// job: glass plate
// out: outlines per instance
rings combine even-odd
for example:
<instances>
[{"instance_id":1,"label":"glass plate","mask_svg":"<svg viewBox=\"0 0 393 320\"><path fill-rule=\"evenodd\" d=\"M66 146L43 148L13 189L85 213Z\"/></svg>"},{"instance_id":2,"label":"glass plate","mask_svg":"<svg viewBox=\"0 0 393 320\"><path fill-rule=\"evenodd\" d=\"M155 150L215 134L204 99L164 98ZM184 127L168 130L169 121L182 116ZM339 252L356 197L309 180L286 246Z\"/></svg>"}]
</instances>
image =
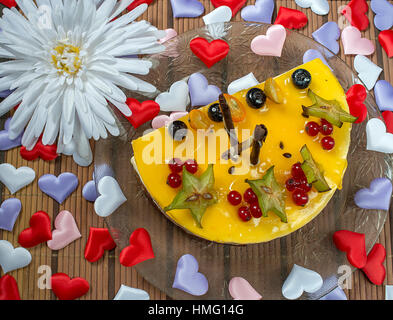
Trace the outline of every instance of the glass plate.
<instances>
[{"instance_id":1,"label":"glass plate","mask_svg":"<svg viewBox=\"0 0 393 320\"><path fill-rule=\"evenodd\" d=\"M355 206L353 199L355 194L360 188L367 187L374 178L385 176L391 178L391 155L366 150L366 122L352 126L352 140L348 157L348 166L343 183L343 189L337 192L325 208L314 220L290 235L266 243L247 245L218 244L201 239L186 232L164 216L146 194L130 162L133 153L130 141L142 135L145 130L150 128L150 122L135 130L130 125L125 118L117 114L118 124L121 128L121 136L98 141L95 148L95 177L97 182L103 175L112 175L117 179L128 201L106 220L115 240L122 249L129 244L129 237L133 230L142 227L149 231L156 258L134 266L147 281L174 299L231 299L228 289L230 279L236 276L245 278L266 299L284 299L281 293L282 284L295 264L317 271L324 278L324 285L316 294L303 294L302 299L317 299L336 288L338 278L346 274L340 266L348 264L344 253L337 250L332 241L332 235L336 230L343 229L365 233L367 251L371 249L377 239L385 221L387 212L378 210L364 210ZM285 72L303 63L303 55L307 49L315 49L323 54L343 88L347 91L354 83L361 83L348 65L324 47L311 39L294 31L287 30L287 36L281 57L259 56L251 52L250 43L255 36L265 34L269 24L251 24L239 22L205 27L185 33L167 42L165 53L144 58L153 61L154 67L144 79L152 83L162 92L167 90L173 82L186 78L194 72L202 72L211 84L217 85L224 93L229 83L251 72L261 81ZM192 254L199 261L199 271L206 275L209 282L209 290L204 296L195 297L172 287L178 259L185 254ZM231 49L227 58L209 69L190 51L188 42L197 36L206 37L209 41L219 36L229 43ZM370 93L365 101L368 111L368 118L381 116ZM148 98L127 91L127 96L136 98L142 101Z\"/></svg>"}]
</instances>

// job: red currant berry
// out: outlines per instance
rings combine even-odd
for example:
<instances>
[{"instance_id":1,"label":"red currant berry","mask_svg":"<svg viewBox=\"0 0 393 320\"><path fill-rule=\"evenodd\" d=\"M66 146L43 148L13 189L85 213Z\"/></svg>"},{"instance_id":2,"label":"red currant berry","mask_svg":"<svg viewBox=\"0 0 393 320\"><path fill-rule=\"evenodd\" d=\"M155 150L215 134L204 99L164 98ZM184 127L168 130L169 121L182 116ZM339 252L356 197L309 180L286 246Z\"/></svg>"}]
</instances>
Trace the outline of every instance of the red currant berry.
<instances>
[{"instance_id":1,"label":"red currant berry","mask_svg":"<svg viewBox=\"0 0 393 320\"><path fill-rule=\"evenodd\" d=\"M196 161L194 160L187 160L185 163L186 170L192 174L196 173L198 169L198 165Z\"/></svg>"},{"instance_id":2,"label":"red currant berry","mask_svg":"<svg viewBox=\"0 0 393 320\"><path fill-rule=\"evenodd\" d=\"M232 205L235 206L239 205L242 201L242 197L240 193L237 191L232 191L228 193L227 198L228 202Z\"/></svg>"},{"instance_id":3,"label":"red currant berry","mask_svg":"<svg viewBox=\"0 0 393 320\"><path fill-rule=\"evenodd\" d=\"M250 210L249 208L251 215L255 218L260 218L262 216L262 212L261 210L258 202L255 202L250 205Z\"/></svg>"},{"instance_id":4,"label":"red currant berry","mask_svg":"<svg viewBox=\"0 0 393 320\"><path fill-rule=\"evenodd\" d=\"M324 119L321 119L321 123L320 130L321 134L328 136L332 134L333 132L333 125L331 123Z\"/></svg>"},{"instance_id":5,"label":"red currant berry","mask_svg":"<svg viewBox=\"0 0 393 320\"><path fill-rule=\"evenodd\" d=\"M182 184L182 180L180 175L176 173L172 173L168 175L167 182L168 185L173 188L177 188Z\"/></svg>"},{"instance_id":6,"label":"red currant berry","mask_svg":"<svg viewBox=\"0 0 393 320\"><path fill-rule=\"evenodd\" d=\"M168 165L170 169L173 173L178 173L182 172L183 163L180 159L176 158L174 158L169 161Z\"/></svg>"},{"instance_id":7,"label":"red currant berry","mask_svg":"<svg viewBox=\"0 0 393 320\"><path fill-rule=\"evenodd\" d=\"M294 191L296 187L296 182L294 178L289 178L288 180L287 178L285 185L286 183L286 189L290 192Z\"/></svg>"},{"instance_id":8,"label":"red currant berry","mask_svg":"<svg viewBox=\"0 0 393 320\"><path fill-rule=\"evenodd\" d=\"M298 162L294 164L291 169L291 173L294 178L304 178L305 176L304 172L301 166L301 164L302 163Z\"/></svg>"},{"instance_id":9,"label":"red currant berry","mask_svg":"<svg viewBox=\"0 0 393 320\"><path fill-rule=\"evenodd\" d=\"M325 150L331 150L333 149L335 145L335 141L332 137L328 136L326 137L324 137L321 141L322 148Z\"/></svg>"},{"instance_id":10,"label":"red currant berry","mask_svg":"<svg viewBox=\"0 0 393 320\"><path fill-rule=\"evenodd\" d=\"M300 189L306 192L306 193L310 191L312 187L311 184L309 184L306 177L302 178L300 178L296 180L296 184L297 184L295 188L298 189Z\"/></svg>"},{"instance_id":11,"label":"red currant berry","mask_svg":"<svg viewBox=\"0 0 393 320\"><path fill-rule=\"evenodd\" d=\"M249 208L245 206L243 206L238 209L238 214L241 220L245 222L250 221L252 217Z\"/></svg>"},{"instance_id":12,"label":"red currant berry","mask_svg":"<svg viewBox=\"0 0 393 320\"><path fill-rule=\"evenodd\" d=\"M313 137L317 135L319 133L320 129L320 128L319 124L313 121L306 123L305 129L308 135Z\"/></svg>"},{"instance_id":13,"label":"red currant berry","mask_svg":"<svg viewBox=\"0 0 393 320\"><path fill-rule=\"evenodd\" d=\"M294 203L299 206L303 206L307 204L309 199L307 193L302 190L298 189L297 189L293 192L292 196Z\"/></svg>"},{"instance_id":14,"label":"red currant berry","mask_svg":"<svg viewBox=\"0 0 393 320\"><path fill-rule=\"evenodd\" d=\"M244 193L243 198L244 196L244 200L248 203L252 203L256 201L257 201L257 197L253 190L250 188L248 188Z\"/></svg>"}]
</instances>

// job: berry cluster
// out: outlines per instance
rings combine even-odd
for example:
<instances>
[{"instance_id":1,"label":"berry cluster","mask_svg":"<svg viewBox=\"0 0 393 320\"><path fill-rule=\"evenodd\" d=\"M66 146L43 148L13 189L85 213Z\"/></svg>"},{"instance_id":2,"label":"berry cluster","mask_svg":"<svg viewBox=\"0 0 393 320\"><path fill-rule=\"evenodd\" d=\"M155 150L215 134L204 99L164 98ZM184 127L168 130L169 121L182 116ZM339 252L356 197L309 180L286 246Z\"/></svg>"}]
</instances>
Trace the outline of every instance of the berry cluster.
<instances>
[{"instance_id":1,"label":"berry cluster","mask_svg":"<svg viewBox=\"0 0 393 320\"><path fill-rule=\"evenodd\" d=\"M305 127L306 132L309 136L314 137L318 135L320 132L324 137L320 140L321 145L324 150L330 150L334 148L335 144L335 139L330 136L333 132L333 125L326 120L325 119L321 119L321 123L319 124L313 121L308 122Z\"/></svg>"},{"instance_id":2,"label":"berry cluster","mask_svg":"<svg viewBox=\"0 0 393 320\"><path fill-rule=\"evenodd\" d=\"M237 191L234 190L228 193L227 199L230 204L234 206L242 205L238 208L238 214L240 219L245 222L249 221L252 217L256 218L260 218L262 216L262 212L259 205L257 196L251 188L249 188L244 192L243 196ZM243 198L246 204L242 204L242 203Z\"/></svg>"},{"instance_id":3,"label":"berry cluster","mask_svg":"<svg viewBox=\"0 0 393 320\"><path fill-rule=\"evenodd\" d=\"M170 187L175 188L176 188L180 187L182 183L182 179L181 175L180 175L183 169L183 166L185 166L186 170L192 174L196 173L198 169L198 165L196 161L191 159L188 160L184 162L177 158L172 158L174 159L171 159L168 165L171 172L168 176L167 179L167 183Z\"/></svg>"},{"instance_id":4,"label":"berry cluster","mask_svg":"<svg viewBox=\"0 0 393 320\"><path fill-rule=\"evenodd\" d=\"M292 198L295 204L299 206L305 206L309 200L308 193L311 189L312 186L307 182L307 179L301 167L301 165L299 162L292 165L291 172L292 176L286 182L286 189L290 192L292 192Z\"/></svg>"}]
</instances>

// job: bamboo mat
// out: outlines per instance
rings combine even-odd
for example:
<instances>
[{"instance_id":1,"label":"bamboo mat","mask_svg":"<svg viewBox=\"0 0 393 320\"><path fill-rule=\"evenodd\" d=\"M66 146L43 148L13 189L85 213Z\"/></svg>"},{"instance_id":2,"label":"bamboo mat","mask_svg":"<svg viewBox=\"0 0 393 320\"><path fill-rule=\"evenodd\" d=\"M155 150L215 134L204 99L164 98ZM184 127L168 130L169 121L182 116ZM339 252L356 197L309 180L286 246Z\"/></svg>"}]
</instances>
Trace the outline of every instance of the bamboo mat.
<instances>
[{"instance_id":1,"label":"bamboo mat","mask_svg":"<svg viewBox=\"0 0 393 320\"><path fill-rule=\"evenodd\" d=\"M12 163L15 167L28 166L34 169L37 177L48 173L56 175L68 171L76 174L79 179L78 189L61 205L42 193L38 188L36 181L11 197L6 188L0 186L1 201L13 197L19 198L22 202L22 210L12 232L0 231L0 238L11 242L15 247L19 246L17 240L18 235L21 231L29 226L29 220L32 214L41 210L47 212L53 221L58 213L63 210L68 210L73 214L81 232L82 237L60 251L52 251L44 243L29 250L33 258L31 263L28 267L14 271L10 273L17 281L22 299L56 299L51 290L38 288L38 281L41 276L39 266L49 266L52 273L63 272L72 277L84 277L90 284L90 290L81 300L100 299L113 299L121 284L142 289L150 294L151 299L167 299L166 295L143 279L134 269L121 266L118 259L121 247L107 253L99 262L91 263L84 259L84 250L90 227L105 227L104 221L94 213L93 205L85 200L82 196L82 189L85 183L92 179L93 166L86 168L78 167L70 157L63 156L49 163L41 160L30 162L23 160L19 154L19 148L6 152L0 152L0 162ZM204 25L202 18L189 18L183 19L173 18L170 0L155 0L142 18L149 21L160 29L173 28L179 33ZM338 9L349 1L330 1L331 9L328 16L318 16L309 9L303 9L297 6L294 0L276 0L276 7L273 18L274 22L279 7L283 6L300 10L307 14L309 22L306 28L300 31L308 36L327 21L338 21L342 18ZM376 286L370 283L361 272L356 271L353 277L353 289L345 291L349 299L358 300L370 299L375 300L385 299L384 286ZM376 53L371 56L373 62L384 68L381 78L393 83L393 59L389 59L377 41L378 33L373 24L373 14L370 8L369 12L370 26L363 34L376 43ZM392 239L391 235L393 224L389 215L384 228L379 238L379 242L385 246L387 253L385 265L387 274L384 284L393 284L392 255ZM206 8L206 13L211 12L214 8L209 0L200 0ZM341 58L353 67L353 57L344 56L341 49ZM240 12L232 20L241 21ZM246 4L254 4L256 0L248 0ZM2 129L5 117L2 117L0 125Z\"/></svg>"}]
</instances>

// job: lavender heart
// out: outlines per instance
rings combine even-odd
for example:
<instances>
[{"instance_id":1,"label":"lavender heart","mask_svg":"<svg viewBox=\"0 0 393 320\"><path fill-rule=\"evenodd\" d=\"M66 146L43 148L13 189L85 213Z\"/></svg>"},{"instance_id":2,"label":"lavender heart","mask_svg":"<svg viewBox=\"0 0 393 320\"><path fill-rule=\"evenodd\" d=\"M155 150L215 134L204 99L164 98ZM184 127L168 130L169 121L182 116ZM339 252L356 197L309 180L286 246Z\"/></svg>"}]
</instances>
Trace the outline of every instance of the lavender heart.
<instances>
[{"instance_id":1,"label":"lavender heart","mask_svg":"<svg viewBox=\"0 0 393 320\"><path fill-rule=\"evenodd\" d=\"M191 106L203 106L211 103L217 100L220 94L221 94L221 90L216 86L208 84L208 79L200 73L195 73L190 76L188 83L191 100Z\"/></svg>"},{"instance_id":2,"label":"lavender heart","mask_svg":"<svg viewBox=\"0 0 393 320\"><path fill-rule=\"evenodd\" d=\"M313 60L318 58L322 60L322 62L326 65L332 70L325 58L318 50L312 49L310 49L306 51L303 56L303 63L306 63Z\"/></svg>"},{"instance_id":3,"label":"lavender heart","mask_svg":"<svg viewBox=\"0 0 393 320\"><path fill-rule=\"evenodd\" d=\"M76 175L72 173L67 172L61 174L57 177L51 174L47 174L40 177L38 181L38 185L42 192L43 192L54 199L60 204L74 191L75 191L79 183L78 179Z\"/></svg>"},{"instance_id":4,"label":"lavender heart","mask_svg":"<svg viewBox=\"0 0 393 320\"><path fill-rule=\"evenodd\" d=\"M320 43L336 54L339 52L339 45L338 41L340 37L340 29L337 23L335 22L327 22L318 29L312 33L313 38L318 42Z\"/></svg>"},{"instance_id":5,"label":"lavender heart","mask_svg":"<svg viewBox=\"0 0 393 320\"><path fill-rule=\"evenodd\" d=\"M5 98L9 96L14 90L3 90L5 91L1 91L0 94L0 98Z\"/></svg>"},{"instance_id":6,"label":"lavender heart","mask_svg":"<svg viewBox=\"0 0 393 320\"><path fill-rule=\"evenodd\" d=\"M241 17L246 21L258 22L265 23L271 23L273 13L275 5L275 4L274 0L256 0L256 1L255 5L249 5L242 9L241 13Z\"/></svg>"},{"instance_id":7,"label":"lavender heart","mask_svg":"<svg viewBox=\"0 0 393 320\"><path fill-rule=\"evenodd\" d=\"M347 297L344 291L338 286L337 288L330 292L326 295L320 298L319 300L347 300Z\"/></svg>"},{"instance_id":8,"label":"lavender heart","mask_svg":"<svg viewBox=\"0 0 393 320\"><path fill-rule=\"evenodd\" d=\"M205 9L202 3L197 0L170 0L171 2L173 14L175 18L187 17L188 18L197 17L203 14L203 13Z\"/></svg>"},{"instance_id":9,"label":"lavender heart","mask_svg":"<svg viewBox=\"0 0 393 320\"><path fill-rule=\"evenodd\" d=\"M19 215L20 211L21 211L22 205L20 200L15 198L9 198L2 203L0 207L0 229L6 230L11 232L13 229L16 220Z\"/></svg>"},{"instance_id":10,"label":"lavender heart","mask_svg":"<svg viewBox=\"0 0 393 320\"><path fill-rule=\"evenodd\" d=\"M389 210L390 203L392 194L392 184L390 180L386 178L375 178L370 184L370 188L360 189L355 195L354 200L356 205L361 208L368 209L385 210Z\"/></svg>"},{"instance_id":11,"label":"lavender heart","mask_svg":"<svg viewBox=\"0 0 393 320\"><path fill-rule=\"evenodd\" d=\"M88 201L93 202L97 199L98 195L96 188L95 181L93 180L89 181L84 185L82 192L83 197Z\"/></svg>"},{"instance_id":12,"label":"lavender heart","mask_svg":"<svg viewBox=\"0 0 393 320\"><path fill-rule=\"evenodd\" d=\"M374 23L376 28L380 30L386 30L390 29L393 25L393 5L388 2L390 1L384 0L372 0L371 3L371 7L372 11L376 14L374 18Z\"/></svg>"},{"instance_id":13,"label":"lavender heart","mask_svg":"<svg viewBox=\"0 0 393 320\"><path fill-rule=\"evenodd\" d=\"M9 140L9 128L11 120L11 118L8 118L5 123L4 130L0 131L0 150L3 151L9 150L14 148L17 147L21 146L22 136L23 136L23 132L15 139L11 140L10 138Z\"/></svg>"},{"instance_id":14,"label":"lavender heart","mask_svg":"<svg viewBox=\"0 0 393 320\"><path fill-rule=\"evenodd\" d=\"M384 80L380 80L375 84L374 91L376 102L378 106L381 111L393 111L393 88L391 84L388 81Z\"/></svg>"}]
</instances>

